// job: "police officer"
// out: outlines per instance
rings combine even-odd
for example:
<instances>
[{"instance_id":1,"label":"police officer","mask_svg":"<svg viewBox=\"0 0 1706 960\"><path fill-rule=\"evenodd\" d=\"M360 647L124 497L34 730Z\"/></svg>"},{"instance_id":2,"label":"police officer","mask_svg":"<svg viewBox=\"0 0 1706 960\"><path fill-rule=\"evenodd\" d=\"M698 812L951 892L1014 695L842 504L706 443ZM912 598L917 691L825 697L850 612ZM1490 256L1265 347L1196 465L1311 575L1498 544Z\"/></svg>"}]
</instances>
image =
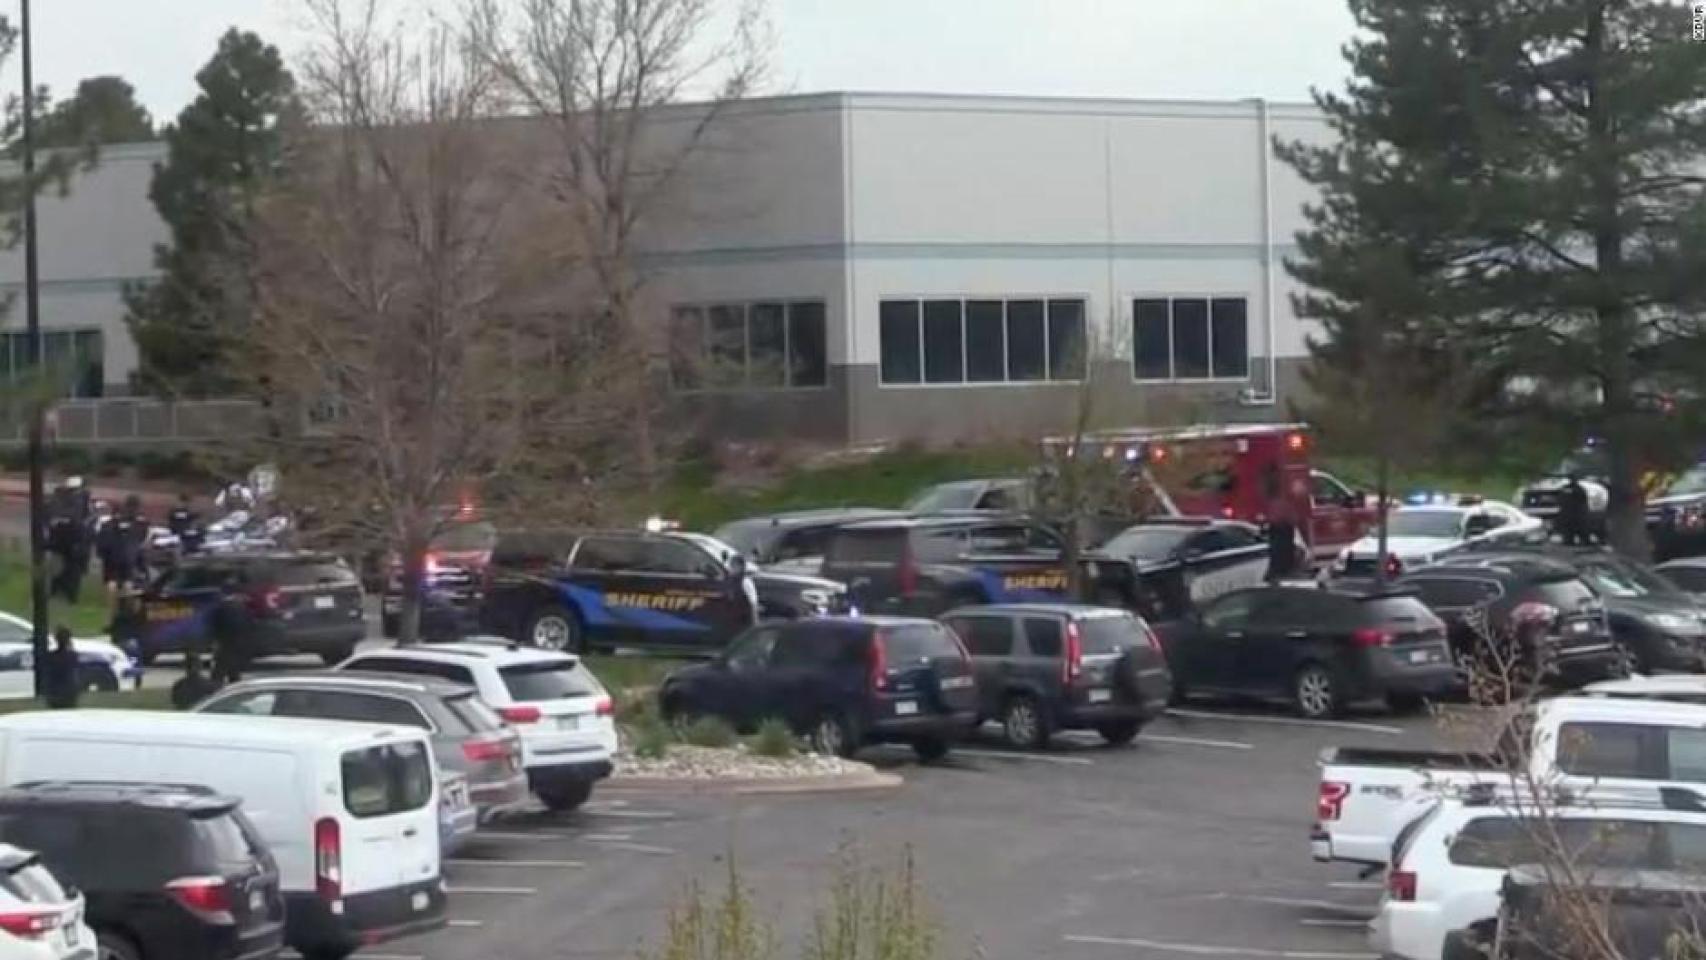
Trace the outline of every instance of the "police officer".
<instances>
[{"instance_id":1,"label":"police officer","mask_svg":"<svg viewBox=\"0 0 1706 960\"><path fill-rule=\"evenodd\" d=\"M178 502L169 513L167 525L178 541L180 551L185 554L195 553L200 549L203 538L203 533L198 515L192 506L189 494L181 492Z\"/></svg>"},{"instance_id":2,"label":"police officer","mask_svg":"<svg viewBox=\"0 0 1706 960\"><path fill-rule=\"evenodd\" d=\"M92 534L89 496L81 478L72 476L54 490L49 506L47 549L58 558L58 566L50 585L50 592L76 604L82 583L87 573Z\"/></svg>"},{"instance_id":3,"label":"police officer","mask_svg":"<svg viewBox=\"0 0 1706 960\"><path fill-rule=\"evenodd\" d=\"M1269 501L1267 534L1268 546L1268 565L1265 579L1268 584L1275 584L1294 577L1298 569L1297 531L1292 503L1286 495L1277 465L1270 465L1264 479L1264 489Z\"/></svg>"},{"instance_id":4,"label":"police officer","mask_svg":"<svg viewBox=\"0 0 1706 960\"><path fill-rule=\"evenodd\" d=\"M248 609L233 574L223 581L219 598L212 612L209 623L209 632L213 647L213 680L217 685L240 682L243 663L243 646L250 623Z\"/></svg>"},{"instance_id":5,"label":"police officer","mask_svg":"<svg viewBox=\"0 0 1706 960\"><path fill-rule=\"evenodd\" d=\"M96 545L102 565L104 581L110 594L116 595L122 586L139 582L146 574L143 549L149 532L149 524L142 512L140 498L133 494L126 498L124 509L100 527Z\"/></svg>"},{"instance_id":6,"label":"police officer","mask_svg":"<svg viewBox=\"0 0 1706 960\"><path fill-rule=\"evenodd\" d=\"M45 699L50 709L71 709L77 707L81 686L78 681L78 659L72 644L72 637L69 629L62 625L54 630L54 648L48 652L43 673Z\"/></svg>"},{"instance_id":7,"label":"police officer","mask_svg":"<svg viewBox=\"0 0 1706 960\"><path fill-rule=\"evenodd\" d=\"M1589 523L1589 507L1587 491L1576 474L1571 473L1561 492L1557 521L1558 531L1565 544L1571 546L1587 546L1590 542L1588 527Z\"/></svg>"}]
</instances>

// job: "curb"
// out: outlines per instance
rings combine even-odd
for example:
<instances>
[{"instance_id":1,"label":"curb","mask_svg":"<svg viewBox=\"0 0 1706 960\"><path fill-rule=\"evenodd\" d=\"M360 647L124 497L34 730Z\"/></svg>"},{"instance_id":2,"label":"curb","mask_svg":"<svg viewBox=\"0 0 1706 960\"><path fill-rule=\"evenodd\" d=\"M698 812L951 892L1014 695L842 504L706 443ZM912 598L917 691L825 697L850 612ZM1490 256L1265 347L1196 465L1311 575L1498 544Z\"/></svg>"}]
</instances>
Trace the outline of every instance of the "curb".
<instances>
[{"instance_id":1,"label":"curb","mask_svg":"<svg viewBox=\"0 0 1706 960\"><path fill-rule=\"evenodd\" d=\"M905 782L899 775L873 772L820 777L764 778L616 777L603 782L599 789L605 791L629 791L640 793L680 792L685 789L697 793L732 795L787 795L847 792L871 792L898 788Z\"/></svg>"}]
</instances>

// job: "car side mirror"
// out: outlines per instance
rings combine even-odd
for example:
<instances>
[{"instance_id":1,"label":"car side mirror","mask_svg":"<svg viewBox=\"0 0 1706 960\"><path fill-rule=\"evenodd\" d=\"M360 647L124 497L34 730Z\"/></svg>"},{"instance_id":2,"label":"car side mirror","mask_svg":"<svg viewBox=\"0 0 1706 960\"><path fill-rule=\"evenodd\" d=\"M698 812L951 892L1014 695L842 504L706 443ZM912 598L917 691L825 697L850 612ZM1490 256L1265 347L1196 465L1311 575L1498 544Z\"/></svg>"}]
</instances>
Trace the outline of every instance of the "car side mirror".
<instances>
[{"instance_id":1,"label":"car side mirror","mask_svg":"<svg viewBox=\"0 0 1706 960\"><path fill-rule=\"evenodd\" d=\"M750 565L744 556L736 554L730 558L728 568L728 575L732 578L739 578L743 577L748 573Z\"/></svg>"},{"instance_id":2,"label":"car side mirror","mask_svg":"<svg viewBox=\"0 0 1706 960\"><path fill-rule=\"evenodd\" d=\"M1344 498L1344 507L1355 509L1363 507L1368 502L1369 496L1366 492L1358 490L1347 494Z\"/></svg>"}]
</instances>

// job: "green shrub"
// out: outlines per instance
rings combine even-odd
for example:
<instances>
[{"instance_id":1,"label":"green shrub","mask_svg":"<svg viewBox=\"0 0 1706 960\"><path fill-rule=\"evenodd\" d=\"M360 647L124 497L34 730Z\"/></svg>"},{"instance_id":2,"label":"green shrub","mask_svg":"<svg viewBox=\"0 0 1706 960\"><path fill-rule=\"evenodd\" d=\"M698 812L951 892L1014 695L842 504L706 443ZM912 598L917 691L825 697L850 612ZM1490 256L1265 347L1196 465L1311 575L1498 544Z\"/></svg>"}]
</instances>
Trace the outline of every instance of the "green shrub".
<instances>
[{"instance_id":1,"label":"green shrub","mask_svg":"<svg viewBox=\"0 0 1706 960\"><path fill-rule=\"evenodd\" d=\"M656 953L641 953L642 960L774 960L779 954L775 932L762 918L750 890L741 880L734 856L729 855L726 888L720 897L711 898L698 882L690 883L681 899L669 912L664 943Z\"/></svg>"},{"instance_id":2,"label":"green shrub","mask_svg":"<svg viewBox=\"0 0 1706 960\"><path fill-rule=\"evenodd\" d=\"M682 740L687 744L700 747L725 749L733 746L739 740L737 732L730 724L720 718L707 716L694 719L682 732Z\"/></svg>"},{"instance_id":3,"label":"green shrub","mask_svg":"<svg viewBox=\"0 0 1706 960\"><path fill-rule=\"evenodd\" d=\"M109 478L118 477L134 464L135 458L130 452L120 448L110 447L100 451L93 471L98 477Z\"/></svg>"},{"instance_id":4,"label":"green shrub","mask_svg":"<svg viewBox=\"0 0 1706 960\"><path fill-rule=\"evenodd\" d=\"M819 910L804 950L805 960L935 960L940 953L941 925L927 906L917 881L912 853L909 847L898 866L890 870L865 870L853 857L844 858L827 906Z\"/></svg>"},{"instance_id":5,"label":"green shrub","mask_svg":"<svg viewBox=\"0 0 1706 960\"><path fill-rule=\"evenodd\" d=\"M658 717L652 715L628 727L632 753L637 759L660 760L666 757L674 741L673 732Z\"/></svg>"},{"instance_id":6,"label":"green shrub","mask_svg":"<svg viewBox=\"0 0 1706 960\"><path fill-rule=\"evenodd\" d=\"M655 698L646 691L635 691L623 689L614 692L615 711L616 723L626 726L635 726L659 720L659 710Z\"/></svg>"},{"instance_id":7,"label":"green shrub","mask_svg":"<svg viewBox=\"0 0 1706 960\"><path fill-rule=\"evenodd\" d=\"M95 454L88 448L77 446L59 447L52 457L53 464L61 473L69 475L82 475L92 473L96 462Z\"/></svg>"},{"instance_id":8,"label":"green shrub","mask_svg":"<svg viewBox=\"0 0 1706 960\"><path fill-rule=\"evenodd\" d=\"M771 718L765 720L758 728L755 734L746 741L752 753L758 756L782 759L793 757L799 752L796 738L788 723L778 718Z\"/></svg>"}]
</instances>

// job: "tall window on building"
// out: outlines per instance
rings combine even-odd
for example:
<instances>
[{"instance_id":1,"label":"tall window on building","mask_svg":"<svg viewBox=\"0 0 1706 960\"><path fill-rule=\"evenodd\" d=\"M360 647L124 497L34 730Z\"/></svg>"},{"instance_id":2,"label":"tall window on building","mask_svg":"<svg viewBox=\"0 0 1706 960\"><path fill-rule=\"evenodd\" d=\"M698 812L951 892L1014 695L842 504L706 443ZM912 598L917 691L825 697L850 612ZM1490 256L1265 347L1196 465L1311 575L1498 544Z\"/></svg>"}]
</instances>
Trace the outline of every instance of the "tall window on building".
<instances>
[{"instance_id":1,"label":"tall window on building","mask_svg":"<svg viewBox=\"0 0 1706 960\"><path fill-rule=\"evenodd\" d=\"M670 331L670 365L672 381L678 390L788 389L818 388L827 385L827 339L824 301L760 301L756 302L676 306L672 312Z\"/></svg>"},{"instance_id":2,"label":"tall window on building","mask_svg":"<svg viewBox=\"0 0 1706 960\"><path fill-rule=\"evenodd\" d=\"M1133 374L1137 380L1241 380L1249 377L1248 302L1246 298L1179 297L1135 299L1132 310Z\"/></svg>"},{"instance_id":3,"label":"tall window on building","mask_svg":"<svg viewBox=\"0 0 1706 960\"><path fill-rule=\"evenodd\" d=\"M61 394L73 398L99 398L104 392L104 350L102 333L98 330L51 330L42 332L42 362ZM26 333L9 331L0 334L0 379L7 383L17 383L30 373Z\"/></svg>"},{"instance_id":4,"label":"tall window on building","mask_svg":"<svg viewBox=\"0 0 1706 960\"><path fill-rule=\"evenodd\" d=\"M1086 307L1083 299L1004 298L996 299L931 298L927 299L885 299L879 305L881 380L886 385L933 384L983 384L1081 380L1087 368Z\"/></svg>"}]
</instances>

